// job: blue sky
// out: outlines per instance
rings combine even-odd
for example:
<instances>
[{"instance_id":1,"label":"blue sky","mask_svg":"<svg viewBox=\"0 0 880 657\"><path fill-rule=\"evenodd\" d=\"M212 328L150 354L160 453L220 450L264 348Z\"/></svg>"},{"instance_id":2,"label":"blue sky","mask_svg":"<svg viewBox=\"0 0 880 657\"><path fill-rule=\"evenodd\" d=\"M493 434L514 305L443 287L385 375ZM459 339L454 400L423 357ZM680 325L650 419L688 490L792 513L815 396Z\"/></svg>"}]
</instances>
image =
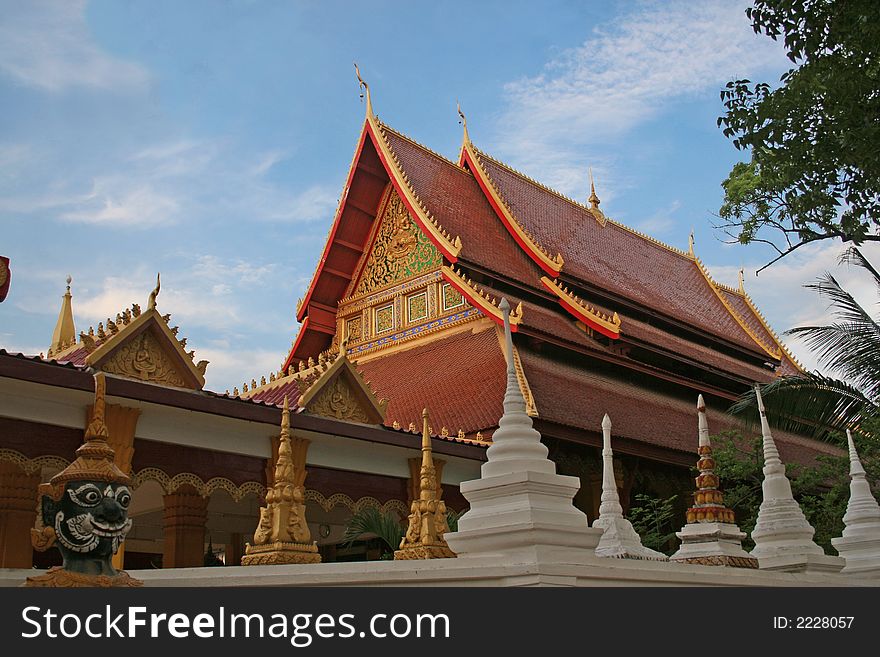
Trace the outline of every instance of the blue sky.
<instances>
[{"instance_id":1,"label":"blue sky","mask_svg":"<svg viewBox=\"0 0 880 657\"><path fill-rule=\"evenodd\" d=\"M208 387L221 391L278 368L297 330L293 309L311 276L332 219L364 116L352 65L355 59L372 89L374 106L382 120L453 159L462 139L455 108L457 98L467 114L471 136L479 147L574 198L588 196L587 167L592 166L606 214L683 249L693 228L698 253L720 281L735 284L738 267L746 267L748 288L777 331L824 317L824 305L799 285L834 267L838 245L818 245L754 277L748 274L773 256L765 247L724 246L710 224L722 198L720 183L739 155L714 124L722 110L718 92L728 80L739 77L774 80L788 67L780 45L754 34L738 2L259 2L255 1L175 2L3 2L0 13L0 253L12 259L13 285L0 310L0 346L33 354L48 349L67 273L72 274L77 331L114 315L132 302L144 303L159 270L163 278L159 309L171 313L199 359L209 359ZM867 284L843 269L836 274L867 301L872 293ZM791 344L809 367L815 363L805 349Z\"/></svg>"}]
</instances>

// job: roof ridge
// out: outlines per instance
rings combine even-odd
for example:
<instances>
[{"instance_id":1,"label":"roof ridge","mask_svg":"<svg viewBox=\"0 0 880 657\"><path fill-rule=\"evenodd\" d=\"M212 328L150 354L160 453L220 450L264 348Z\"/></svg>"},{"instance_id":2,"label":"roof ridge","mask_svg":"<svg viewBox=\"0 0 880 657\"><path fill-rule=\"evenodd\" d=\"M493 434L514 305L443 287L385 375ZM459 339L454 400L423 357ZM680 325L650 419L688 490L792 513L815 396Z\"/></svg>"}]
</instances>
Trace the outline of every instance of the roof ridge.
<instances>
[{"instance_id":1,"label":"roof ridge","mask_svg":"<svg viewBox=\"0 0 880 657\"><path fill-rule=\"evenodd\" d=\"M782 353L781 346L777 344L778 351L775 354L772 349L751 329L719 291L719 285L711 276L699 258L695 257L694 260L699 270L717 297L737 323L755 343L759 346L770 356L781 359Z\"/></svg>"},{"instance_id":2,"label":"roof ridge","mask_svg":"<svg viewBox=\"0 0 880 657\"><path fill-rule=\"evenodd\" d=\"M473 145L474 150L481 156L486 158L513 174L549 193L573 205L577 208L590 213L597 222L604 226L606 222L629 232L688 260L693 260L692 256L683 250L665 243L653 237L609 217L604 213L598 218L591 208L568 196L538 181L524 173L488 154Z\"/></svg>"},{"instance_id":3,"label":"roof ridge","mask_svg":"<svg viewBox=\"0 0 880 657\"><path fill-rule=\"evenodd\" d=\"M509 232L520 233L520 239L526 241L533 251L538 251L540 255L529 254L546 272L555 276L559 275L564 264L564 259L558 251L555 256L544 246L538 242L537 238L530 232L514 214L508 202L501 193L496 184L486 169L482 159L482 153L470 142L466 142L464 151L468 152L468 146L473 152L475 163L481 171L486 184L491 188L491 192L503 206L503 214L516 226L508 226ZM502 223L507 223L502 216ZM529 247L524 246L528 252Z\"/></svg>"},{"instance_id":4,"label":"roof ridge","mask_svg":"<svg viewBox=\"0 0 880 657\"><path fill-rule=\"evenodd\" d=\"M754 313L759 321L773 338L781 350L792 362L796 366L803 372L807 372L805 367L782 341L752 300L748 293L743 291L741 294L743 298Z\"/></svg>"},{"instance_id":5,"label":"roof ridge","mask_svg":"<svg viewBox=\"0 0 880 657\"><path fill-rule=\"evenodd\" d=\"M760 310L743 287L738 288L713 280L714 285L726 292L733 294L741 298L746 302L761 324L774 340L780 348L798 368L805 371L804 366L790 350L770 325Z\"/></svg>"},{"instance_id":6,"label":"roof ridge","mask_svg":"<svg viewBox=\"0 0 880 657\"><path fill-rule=\"evenodd\" d=\"M425 151L436 158L460 171L468 175L472 175L457 163L418 141L406 134L390 126L377 118L377 123L384 129L409 142L413 145Z\"/></svg>"},{"instance_id":7,"label":"roof ridge","mask_svg":"<svg viewBox=\"0 0 880 657\"><path fill-rule=\"evenodd\" d=\"M383 147L387 150L386 159L391 160L387 163L389 168L395 171L397 175L391 175L392 179L396 178L404 193L404 202L411 206L420 221L424 223L424 227L438 242L437 246L451 262L455 263L462 247L460 236L456 235L454 239L450 233L441 225L436 217L427 207L414 188L408 174L404 171L398 155L391 145L384 125L375 118L376 139L380 144L380 151Z\"/></svg>"}]
</instances>

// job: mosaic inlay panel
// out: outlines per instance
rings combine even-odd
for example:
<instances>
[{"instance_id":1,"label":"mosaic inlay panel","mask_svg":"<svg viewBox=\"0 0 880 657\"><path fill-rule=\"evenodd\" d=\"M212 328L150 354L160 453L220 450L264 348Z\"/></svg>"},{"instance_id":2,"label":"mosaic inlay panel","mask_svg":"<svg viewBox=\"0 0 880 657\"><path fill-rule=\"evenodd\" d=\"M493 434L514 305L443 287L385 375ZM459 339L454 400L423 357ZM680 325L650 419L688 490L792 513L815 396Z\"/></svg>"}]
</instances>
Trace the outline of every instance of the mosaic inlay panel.
<instances>
[{"instance_id":1,"label":"mosaic inlay panel","mask_svg":"<svg viewBox=\"0 0 880 657\"><path fill-rule=\"evenodd\" d=\"M442 294L443 298L443 307L445 311L460 306L465 302L460 292L447 282L443 286L443 290Z\"/></svg>"},{"instance_id":2,"label":"mosaic inlay panel","mask_svg":"<svg viewBox=\"0 0 880 657\"><path fill-rule=\"evenodd\" d=\"M375 309L375 332L378 334L394 329L394 317L393 304L392 304L391 304Z\"/></svg>"},{"instance_id":3,"label":"mosaic inlay panel","mask_svg":"<svg viewBox=\"0 0 880 657\"><path fill-rule=\"evenodd\" d=\"M363 334L362 327L363 329L362 319L360 316L356 316L347 320L345 327L346 335L350 341L357 341L363 338Z\"/></svg>"},{"instance_id":4,"label":"mosaic inlay panel","mask_svg":"<svg viewBox=\"0 0 880 657\"><path fill-rule=\"evenodd\" d=\"M428 316L427 301L427 295L425 291L424 292L407 297L407 303L408 321L412 322L424 319Z\"/></svg>"},{"instance_id":5,"label":"mosaic inlay panel","mask_svg":"<svg viewBox=\"0 0 880 657\"><path fill-rule=\"evenodd\" d=\"M372 250L365 264L363 272L353 294L357 296L376 290L439 267L442 263L442 256L426 236L422 233L411 219L405 205L396 192L392 191L385 209Z\"/></svg>"}]
</instances>

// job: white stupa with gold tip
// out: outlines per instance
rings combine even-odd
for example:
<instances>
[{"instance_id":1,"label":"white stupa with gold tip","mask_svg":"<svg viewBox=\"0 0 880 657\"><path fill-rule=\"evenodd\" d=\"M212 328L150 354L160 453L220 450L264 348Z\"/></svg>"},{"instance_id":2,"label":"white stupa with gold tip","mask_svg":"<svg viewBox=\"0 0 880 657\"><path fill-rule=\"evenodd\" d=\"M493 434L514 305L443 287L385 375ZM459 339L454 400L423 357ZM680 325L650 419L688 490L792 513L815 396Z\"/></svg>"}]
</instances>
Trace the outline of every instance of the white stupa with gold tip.
<instances>
[{"instance_id":1,"label":"white stupa with gold tip","mask_svg":"<svg viewBox=\"0 0 880 657\"><path fill-rule=\"evenodd\" d=\"M503 298L499 306L503 313L507 359L507 383L503 406L504 412L487 453L487 462L481 465L481 479L463 482L459 489L470 504L470 509L459 519L457 532L445 534L448 545L460 558L490 556L519 557L554 563L576 563L595 558L594 550L601 536L601 530L589 527L587 516L573 505L572 500L581 485L578 478L558 474L538 431L534 429L516 375L510 324L510 304Z\"/></svg>"},{"instance_id":2,"label":"white stupa with gold tip","mask_svg":"<svg viewBox=\"0 0 880 657\"><path fill-rule=\"evenodd\" d=\"M845 527L840 538L832 538L832 544L846 563L841 572L845 574L853 574L872 577L880 577L880 506L871 491L867 477L856 450L851 433L847 430L850 465L850 496L846 512L843 518Z\"/></svg>"},{"instance_id":3,"label":"white stupa with gold tip","mask_svg":"<svg viewBox=\"0 0 880 657\"><path fill-rule=\"evenodd\" d=\"M699 474L696 478L697 489L694 494L694 505L688 509L684 527L676 535L681 541L680 549L669 558L674 561L704 565L749 568L758 568L758 560L747 553L742 546L742 541L746 536L735 523L734 511L725 506L718 476L715 472L715 460L713 459L704 399L698 394L697 406L698 416L698 468Z\"/></svg>"},{"instance_id":4,"label":"white stupa with gold tip","mask_svg":"<svg viewBox=\"0 0 880 657\"><path fill-rule=\"evenodd\" d=\"M802 510L793 497L790 484L770 430L759 386L755 385L755 389L759 410L762 430L764 462L762 488L763 498L752 535L756 547L749 554L758 559L760 568L793 572L839 572L844 565L844 559L825 554L823 549L812 540L815 530L808 522Z\"/></svg>"},{"instance_id":5,"label":"white stupa with gold tip","mask_svg":"<svg viewBox=\"0 0 880 657\"><path fill-rule=\"evenodd\" d=\"M667 556L642 545L640 537L631 524L623 515L623 511L619 498L613 465L613 452L611 446L611 431L612 425L609 417L606 413L602 421L603 439L603 476L601 500L598 517L593 524L593 528L601 529L603 533L595 550L596 556L605 557L667 561Z\"/></svg>"}]
</instances>

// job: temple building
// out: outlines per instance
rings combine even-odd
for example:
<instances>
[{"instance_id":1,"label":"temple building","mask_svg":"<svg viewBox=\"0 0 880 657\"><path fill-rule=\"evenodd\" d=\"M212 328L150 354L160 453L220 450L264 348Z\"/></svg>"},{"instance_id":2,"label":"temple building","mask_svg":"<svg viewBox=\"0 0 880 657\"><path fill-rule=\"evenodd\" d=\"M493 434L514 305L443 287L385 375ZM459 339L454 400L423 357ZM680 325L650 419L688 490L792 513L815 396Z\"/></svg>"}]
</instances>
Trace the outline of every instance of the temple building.
<instances>
[{"instance_id":1,"label":"temple building","mask_svg":"<svg viewBox=\"0 0 880 657\"><path fill-rule=\"evenodd\" d=\"M435 430L480 442L490 441L501 411L505 374L498 303L501 296L511 300L517 374L528 408L560 471L582 477L577 503L595 520L601 495L601 423L605 412L615 418L615 459L624 510L634 489L662 495L681 493L681 505L687 505L693 438L693 398L702 393L717 432L737 427L725 408L751 385L802 369L762 316L740 283L737 289L716 282L693 251L678 250L612 220L603 213L594 187L586 205L565 197L481 151L471 140L462 113L463 139L457 158L448 160L377 119L366 88L367 112L343 193L319 263L296 313L301 326L282 369L292 373L242 394L246 398L277 403L296 382L296 371L317 352L336 350L344 337L348 354L379 395L389 400L385 426L413 426L426 400L430 400ZM838 453L826 445L787 434L780 443L788 461L810 463L819 453Z\"/></svg>"},{"instance_id":2,"label":"temple building","mask_svg":"<svg viewBox=\"0 0 880 657\"><path fill-rule=\"evenodd\" d=\"M484 153L471 141L463 114L464 137L458 157L448 160L378 120L366 88L366 115L347 178L319 263L296 312L301 327L276 373L243 372L250 381L225 394L204 390L207 361L197 360L168 314L161 314L159 281L142 310L138 304L77 335L69 282L46 356L0 353L0 567L50 566L31 550L27 529L34 524L36 488L71 462L90 418L94 372L106 373L106 421L117 466L132 477L135 495L129 514L135 523L120 558L126 568L202 566L207 545L219 547L226 563L239 564L273 482L284 399L288 399L291 438L306 441L304 499L309 530L324 561L370 558L370 544L351 547L341 539L351 513L372 505L406 518L413 500L419 500L423 408L430 409L430 450L446 509L460 513L467 505L457 485L477 477L502 411L507 365L500 298L510 300L514 367L528 411L560 473L581 478L575 504L592 522L597 518L602 489L602 418L614 417L614 472L624 513L635 491L665 496L678 494L685 508L692 488L694 432L693 400L702 393L714 432L738 428L725 408L751 386L801 369L743 290L718 284L695 254L660 243L605 216L594 188L585 204L563 196ZM835 447L781 432L775 439L783 461L809 464Z\"/></svg>"}]
</instances>

